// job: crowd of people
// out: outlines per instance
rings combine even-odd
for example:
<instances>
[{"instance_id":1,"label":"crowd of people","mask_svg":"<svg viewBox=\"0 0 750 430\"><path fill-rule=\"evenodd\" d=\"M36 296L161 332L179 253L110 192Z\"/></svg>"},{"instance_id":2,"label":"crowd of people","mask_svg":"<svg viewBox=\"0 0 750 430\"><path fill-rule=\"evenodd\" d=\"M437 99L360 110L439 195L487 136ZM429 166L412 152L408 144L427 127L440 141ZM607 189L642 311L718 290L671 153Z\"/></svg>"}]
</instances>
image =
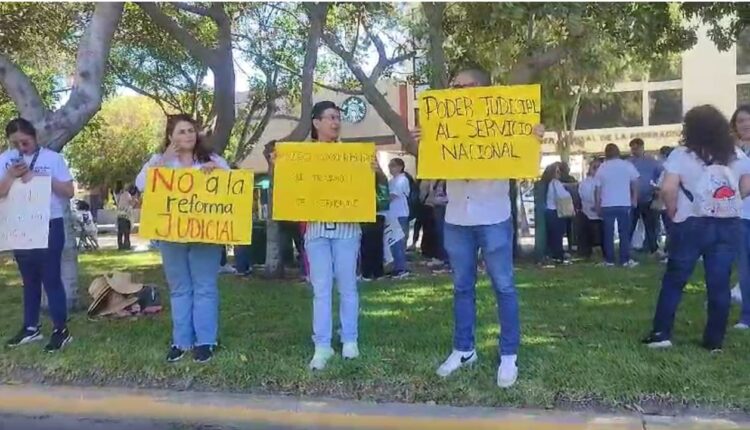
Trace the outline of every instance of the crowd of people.
<instances>
[{"instance_id":1,"label":"crowd of people","mask_svg":"<svg viewBox=\"0 0 750 430\"><path fill-rule=\"evenodd\" d=\"M564 264L567 260L562 237L576 235L582 255L590 257L593 247L601 245L605 266L636 267L630 253L630 240L637 219L646 226L645 252L658 253L658 219L663 218L667 237L667 262L650 334L642 341L651 347L670 347L672 328L681 293L700 257L704 260L708 302L704 346L713 352L721 348L725 333L730 301L729 277L736 262L740 267L744 309L737 329L750 327L750 199L742 200L750 191L750 107L740 107L730 121L712 106L697 106L685 114L682 143L671 151L663 150L661 161L646 156L642 139L631 141L631 158L623 160L616 145L606 145L604 158L591 161L585 180L573 185L566 165L556 163L547 168L541 178L547 195L543 202L550 257ZM511 214L510 184L508 180L457 180L416 182L407 173L402 159L393 159L388 166L391 179L374 162L377 217L374 223L311 222L290 226L297 233L303 269L312 288L312 339L314 350L308 368L322 371L334 355L333 289L338 289L341 356L352 361L360 356L358 323L360 310L358 282L384 277L384 254L391 252L393 263L392 279L410 276L406 254L414 220L414 240L435 269L452 272L454 325L452 351L436 371L442 378L478 361L475 338L477 269L481 259L496 297L500 328L496 382L499 387L511 387L518 378L517 356L521 340L519 302L514 279L513 253L514 229ZM16 180L27 182L36 174L52 177L52 193L48 248L13 252L24 283L24 319L21 331L6 343L12 347L40 340L39 308L42 284L50 300L50 312L54 327L47 351L58 351L72 339L66 325L65 293L60 276L60 260L64 236L61 207L73 196L73 180L61 156L38 145L34 126L22 118L9 122L5 131L12 147L0 156L4 170L0 183L0 198L6 196ZM172 339L165 359L175 363L191 352L195 361L205 363L216 353L219 329L218 282L224 247L215 244L160 241L158 245L170 294ZM197 123L187 115L169 115L162 149L148 160L134 182L138 190L145 190L147 169L158 166L192 168L209 173L215 169L230 169L226 161L203 145ZM317 102L310 116L312 142L339 142L342 124L340 108L332 101ZM456 73L451 83L454 88L491 86L490 76L482 70L470 69ZM133 202L129 191L121 191L117 199L126 232ZM403 233L388 248L383 246L387 228ZM412 131L415 144L404 148L416 156L421 135L418 129ZM536 124L532 133L541 141L545 127ZM615 254L615 226L620 236L619 259ZM272 168L276 161L273 144L267 156Z\"/></svg>"},{"instance_id":2,"label":"crowd of people","mask_svg":"<svg viewBox=\"0 0 750 430\"><path fill-rule=\"evenodd\" d=\"M603 259L602 266L613 267L618 263L631 269L639 264L632 256L633 237L640 222L644 232L642 252L654 256L666 263L666 252L660 248L659 238L665 235L670 222L660 195L660 183L663 177L664 165L673 147L661 147L658 158L645 153L645 141L636 137L629 144L631 152L630 157L623 157L617 145L609 144L604 148L604 156L589 160L587 174L580 183L568 174L567 164L560 162L549 165L542 174L541 182L545 189L545 210L547 256L557 264L570 264L572 254L565 252L564 241L566 234L570 249L574 245L580 257L588 260L592 257L594 248L600 247ZM619 255L615 254L616 236L619 237Z\"/></svg>"}]
</instances>

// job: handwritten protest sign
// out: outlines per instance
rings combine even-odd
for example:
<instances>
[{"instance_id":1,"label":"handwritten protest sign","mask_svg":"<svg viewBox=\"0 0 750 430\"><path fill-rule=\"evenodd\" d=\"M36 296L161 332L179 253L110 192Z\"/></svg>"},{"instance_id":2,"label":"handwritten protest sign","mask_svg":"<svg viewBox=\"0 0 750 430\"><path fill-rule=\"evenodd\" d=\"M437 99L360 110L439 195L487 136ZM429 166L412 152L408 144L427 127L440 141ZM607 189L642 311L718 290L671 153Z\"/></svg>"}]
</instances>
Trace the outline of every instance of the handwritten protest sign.
<instances>
[{"instance_id":1,"label":"handwritten protest sign","mask_svg":"<svg viewBox=\"0 0 750 430\"><path fill-rule=\"evenodd\" d=\"M7 196L0 200L0 251L11 250L34 249L47 248L48 244L50 210L51 188L51 178L47 176L35 176L27 184L19 180L14 181Z\"/></svg>"},{"instance_id":2,"label":"handwritten protest sign","mask_svg":"<svg viewBox=\"0 0 750 430\"><path fill-rule=\"evenodd\" d=\"M196 169L151 168L148 172L141 213L139 234L144 238L174 242L186 242L228 244L250 244L252 228L253 188L254 190L253 172L248 170L226 170L218 169L209 174Z\"/></svg>"},{"instance_id":3,"label":"handwritten protest sign","mask_svg":"<svg viewBox=\"0 0 750 430\"><path fill-rule=\"evenodd\" d=\"M273 219L281 221L359 222L374 222L376 215L375 180L372 165L375 160L375 145L371 143L307 143L279 143L276 147L276 158L274 172L273 203Z\"/></svg>"},{"instance_id":4,"label":"handwritten protest sign","mask_svg":"<svg viewBox=\"0 0 750 430\"><path fill-rule=\"evenodd\" d=\"M492 179L537 177L539 173L541 146L531 129L540 122L541 103L540 85L521 85L516 86L479 87L449 90L425 91L419 99L419 116L421 132L421 140L419 150L418 177L426 179Z\"/></svg>"}]
</instances>

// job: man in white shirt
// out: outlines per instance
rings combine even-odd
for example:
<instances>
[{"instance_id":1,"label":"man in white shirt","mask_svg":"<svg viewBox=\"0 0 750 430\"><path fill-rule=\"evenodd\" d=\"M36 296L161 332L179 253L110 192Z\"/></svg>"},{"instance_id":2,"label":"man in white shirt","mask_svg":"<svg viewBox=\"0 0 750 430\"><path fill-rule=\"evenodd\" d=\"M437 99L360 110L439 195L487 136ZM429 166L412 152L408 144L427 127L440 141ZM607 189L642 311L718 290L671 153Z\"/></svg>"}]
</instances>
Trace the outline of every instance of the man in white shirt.
<instances>
[{"instance_id":1,"label":"man in white shirt","mask_svg":"<svg viewBox=\"0 0 750 430\"><path fill-rule=\"evenodd\" d=\"M617 221L620 244L620 264L630 268L635 267L639 264L630 258L632 210L638 202L638 179L640 175L632 163L621 159L619 148L614 144L608 144L605 148L606 161L601 165L595 177L598 182L596 189L596 198L597 212L602 216L604 232L603 245L605 261L604 266L615 266L614 237L614 226Z\"/></svg>"},{"instance_id":2,"label":"man in white shirt","mask_svg":"<svg viewBox=\"0 0 750 430\"><path fill-rule=\"evenodd\" d=\"M520 339L519 309L513 271L513 230L508 180L448 180L447 185L448 200L445 219L444 240L453 272L454 290L454 330L453 351L437 372L439 376L446 377L465 365L473 364L477 359L474 334L476 316L475 291L477 276L478 254L480 250L497 299L501 330L500 337L500 363L497 374L497 383L502 389L515 385L518 375L516 360ZM452 88L478 87L491 85L489 74L481 70L471 69L459 72L452 81ZM544 133L543 126L536 126L533 132L541 139ZM417 129L413 134L415 141L419 142L420 134ZM413 154L417 154L416 148L408 148Z\"/></svg>"}]
</instances>

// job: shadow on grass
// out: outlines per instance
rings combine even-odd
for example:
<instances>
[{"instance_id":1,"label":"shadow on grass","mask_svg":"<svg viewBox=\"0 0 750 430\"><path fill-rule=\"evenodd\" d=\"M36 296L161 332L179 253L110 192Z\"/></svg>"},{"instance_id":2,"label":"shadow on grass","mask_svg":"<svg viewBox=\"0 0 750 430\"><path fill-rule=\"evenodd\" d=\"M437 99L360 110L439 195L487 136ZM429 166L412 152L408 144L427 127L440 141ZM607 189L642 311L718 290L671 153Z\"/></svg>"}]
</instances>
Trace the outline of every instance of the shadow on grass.
<instances>
[{"instance_id":1,"label":"shadow on grass","mask_svg":"<svg viewBox=\"0 0 750 430\"><path fill-rule=\"evenodd\" d=\"M645 266L640 271L610 270L584 265L556 269L523 266L516 271L521 310L522 344L519 354L520 381L512 390L500 391L495 385L498 327L495 297L486 278L482 277L478 286L476 343L480 360L474 368L460 371L446 381L435 376L435 369L451 350L453 321L452 286L448 277L420 278L403 282L378 282L360 286L360 360L346 362L336 357L325 372L311 373L305 367L312 354L311 331L312 291L304 284L221 276L220 350L213 362L205 367L188 361L171 366L163 362L171 337L169 307L160 315L148 319L92 322L80 314L74 315L70 326L76 340L64 354L48 356L36 344L0 355L0 374L3 378L71 383L185 388L302 395L318 395L384 401L433 402L460 405L621 408L630 403L681 408L690 404L724 409L747 408L750 403L750 387L742 377L750 337L730 332L724 355L712 358L691 343L700 336L705 318L702 307L703 293L698 283L687 290L676 324L676 347L671 351L648 351L637 342L648 329L658 288L660 266ZM81 295L93 277L113 270L131 270L138 281L158 284L168 305L168 297L158 255L103 253L81 256ZM20 320L21 288L0 288L0 334L16 331ZM0 283L17 282L14 265L1 264ZM334 347L340 348L334 332Z\"/></svg>"}]
</instances>

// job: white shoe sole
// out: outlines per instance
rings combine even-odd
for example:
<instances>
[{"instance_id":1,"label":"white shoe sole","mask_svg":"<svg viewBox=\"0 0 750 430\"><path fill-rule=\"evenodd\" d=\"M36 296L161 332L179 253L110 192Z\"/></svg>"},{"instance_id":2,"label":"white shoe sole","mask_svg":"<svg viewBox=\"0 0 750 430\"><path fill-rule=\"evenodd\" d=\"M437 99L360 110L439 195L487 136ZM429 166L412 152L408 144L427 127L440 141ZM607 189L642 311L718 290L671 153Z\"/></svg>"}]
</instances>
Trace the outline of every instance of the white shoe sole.
<instances>
[{"instance_id":1,"label":"white shoe sole","mask_svg":"<svg viewBox=\"0 0 750 430\"><path fill-rule=\"evenodd\" d=\"M670 340L665 340L667 341L655 342L647 344L647 347L651 349L664 349L672 347L673 345Z\"/></svg>"},{"instance_id":2,"label":"white shoe sole","mask_svg":"<svg viewBox=\"0 0 750 430\"><path fill-rule=\"evenodd\" d=\"M472 358L463 363L456 368L450 371L443 371L439 368L436 373L439 377L444 378L448 377L460 369L466 367L472 367L477 362L478 358L477 354L475 353Z\"/></svg>"},{"instance_id":3,"label":"white shoe sole","mask_svg":"<svg viewBox=\"0 0 750 430\"><path fill-rule=\"evenodd\" d=\"M22 340L18 344L12 345L8 345L9 348L15 348L24 345L44 340L44 336L41 334L38 335L30 338L26 338Z\"/></svg>"},{"instance_id":4,"label":"white shoe sole","mask_svg":"<svg viewBox=\"0 0 750 430\"><path fill-rule=\"evenodd\" d=\"M508 381L504 381L498 380L497 383L498 387L504 389L511 388L516 383L518 378L518 374L516 374L514 378L512 380Z\"/></svg>"}]
</instances>

